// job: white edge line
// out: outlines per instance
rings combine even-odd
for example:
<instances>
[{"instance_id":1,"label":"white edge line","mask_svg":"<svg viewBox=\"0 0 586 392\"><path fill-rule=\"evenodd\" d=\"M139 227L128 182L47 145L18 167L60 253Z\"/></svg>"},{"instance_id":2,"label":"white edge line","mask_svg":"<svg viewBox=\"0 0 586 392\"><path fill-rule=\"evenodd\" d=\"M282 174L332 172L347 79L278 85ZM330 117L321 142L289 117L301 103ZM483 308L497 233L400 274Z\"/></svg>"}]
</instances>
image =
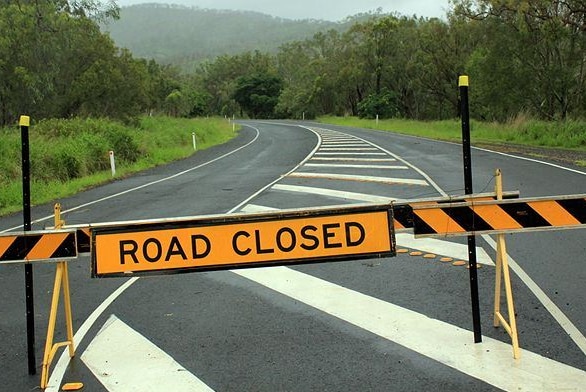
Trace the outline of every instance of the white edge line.
<instances>
[{"instance_id":1,"label":"white edge line","mask_svg":"<svg viewBox=\"0 0 586 392\"><path fill-rule=\"evenodd\" d=\"M556 164L535 159L510 154L492 150L487 149L478 147L471 147L474 149L486 152L488 152L509 157L517 159L524 160L549 166L583 175L586 175L586 172L566 167Z\"/></svg>"},{"instance_id":2,"label":"white edge line","mask_svg":"<svg viewBox=\"0 0 586 392\"><path fill-rule=\"evenodd\" d=\"M204 163L164 178L157 180L114 194L86 203L77 206L63 211L60 213L64 214L107 200L153 185L175 178L192 171L208 165L235 153L242 149L246 148L257 140L259 136L259 130L249 125L245 125L255 130L257 135L248 143L238 148ZM54 215L48 215L32 222L33 224L54 218ZM24 226L20 225L18 226L0 231L0 233L3 233L15 230Z\"/></svg>"}]
</instances>

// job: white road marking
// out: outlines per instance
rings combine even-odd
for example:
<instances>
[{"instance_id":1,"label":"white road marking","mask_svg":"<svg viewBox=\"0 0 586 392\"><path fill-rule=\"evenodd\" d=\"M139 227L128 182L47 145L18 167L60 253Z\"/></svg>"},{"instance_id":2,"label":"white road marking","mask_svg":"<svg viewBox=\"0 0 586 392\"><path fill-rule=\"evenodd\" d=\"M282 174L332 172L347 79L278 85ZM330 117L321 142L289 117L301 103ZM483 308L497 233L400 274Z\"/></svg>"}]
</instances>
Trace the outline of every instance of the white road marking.
<instances>
[{"instance_id":1,"label":"white road marking","mask_svg":"<svg viewBox=\"0 0 586 392\"><path fill-rule=\"evenodd\" d=\"M308 167L318 167L341 168L358 168L365 169L363 168L372 169L391 169L393 170L408 169L408 167L395 165L394 166L388 165L367 165L345 164L323 164L307 163L303 166Z\"/></svg>"},{"instance_id":2,"label":"white road marking","mask_svg":"<svg viewBox=\"0 0 586 392\"><path fill-rule=\"evenodd\" d=\"M138 279L138 277L134 277L129 279L111 294L98 306L84 322L75 334L73 340L77 348L78 347L89 330L99 317L107 308L111 303L115 300ZM45 392L59 392L61 382L70 361L68 350L63 350L61 355L52 372Z\"/></svg>"},{"instance_id":3,"label":"white road marking","mask_svg":"<svg viewBox=\"0 0 586 392\"><path fill-rule=\"evenodd\" d=\"M127 281L114 292L101 304L92 313L84 322L74 336L74 340L78 346L97 319L113 301L125 291L132 284L139 278L133 278ZM257 133L254 139L246 145L213 160L198 166L164 179L159 180L115 194L63 211L62 213L73 211L112 198L152 185L206 165L231 154L241 149L246 147L257 139L259 135L258 129L251 127L257 131ZM67 350L63 350L49 380L49 385L45 391L48 392L56 392L58 391L66 369L70 361ZM573 325L561 311L558 312L564 317L559 318L554 314L555 318L570 335L572 339L580 338L583 343L585 338ZM403 162L424 176L435 189L443 196L448 196L433 180L417 167L410 164L399 156L382 149L390 155ZM275 180L247 198L228 212L231 213L237 210L264 191L273 185L279 180ZM507 154L501 154L514 158L527 160L551 166L581 174L586 176L586 173L541 161L516 156ZM310 159L329 159L312 157L315 153L322 139L320 135L314 130L308 127L300 126L317 134L318 139L318 143L313 151L302 161L298 167ZM526 285L529 278L529 283L533 284L537 290L543 293L539 287L521 270L522 274L515 270ZM34 221L33 224L54 218L52 214ZM1 233L18 229L22 227L22 225L0 231ZM566 329L568 325L578 332L578 337L571 335L572 328ZM553 306L557 308L544 293L543 295ZM377 155L386 155L383 153L373 153ZM484 150L493 153L499 153L489 150ZM581 345L577 343L584 350L584 344ZM547 369L542 373L547 375ZM538 298L544 303L542 297ZM584 380L580 382L584 385ZM467 341L472 338L468 337ZM550 308L546 307L551 312Z\"/></svg>"},{"instance_id":4,"label":"white road marking","mask_svg":"<svg viewBox=\"0 0 586 392\"><path fill-rule=\"evenodd\" d=\"M347 148L341 147L321 147L319 151L378 151L378 149L377 148L367 147L351 147Z\"/></svg>"},{"instance_id":5,"label":"white road marking","mask_svg":"<svg viewBox=\"0 0 586 392\"><path fill-rule=\"evenodd\" d=\"M240 212L251 213L259 212L272 211L277 211L281 209L264 206L261 206L253 204L246 204L240 211Z\"/></svg>"},{"instance_id":6,"label":"white road marking","mask_svg":"<svg viewBox=\"0 0 586 392\"><path fill-rule=\"evenodd\" d=\"M213 390L177 362L157 346L116 317L112 315L98 333L81 356L81 359L109 392L148 391L165 391L208 392Z\"/></svg>"},{"instance_id":7,"label":"white road marking","mask_svg":"<svg viewBox=\"0 0 586 392\"><path fill-rule=\"evenodd\" d=\"M318 178L338 180L371 182L393 184L397 184L418 185L425 186L430 185L425 180L415 179L393 178L370 176L336 174L322 173L310 173L296 172L288 175L288 177L305 178Z\"/></svg>"},{"instance_id":8,"label":"white road marking","mask_svg":"<svg viewBox=\"0 0 586 392\"><path fill-rule=\"evenodd\" d=\"M358 143L352 143L341 141L343 142L326 142L321 144L321 147L369 147L369 145L365 143L362 142Z\"/></svg>"},{"instance_id":9,"label":"white road marking","mask_svg":"<svg viewBox=\"0 0 586 392\"><path fill-rule=\"evenodd\" d=\"M270 189L292 192L320 195L337 198L367 202L380 203L387 203L397 200L394 198L353 192L349 192L329 189L303 186L280 184L276 184Z\"/></svg>"},{"instance_id":10,"label":"white road marking","mask_svg":"<svg viewBox=\"0 0 586 392\"><path fill-rule=\"evenodd\" d=\"M393 158L370 158L348 157L313 157L309 160L312 161L316 160L327 161L339 161L362 162L394 162L397 160Z\"/></svg>"},{"instance_id":11,"label":"white road marking","mask_svg":"<svg viewBox=\"0 0 586 392\"><path fill-rule=\"evenodd\" d=\"M448 241L429 238L414 238L413 234L405 233L398 233L395 235L396 239L397 245L415 249L432 253L439 255L446 256L461 260L468 260L468 246L465 244L461 244ZM494 266L494 262L482 247L476 247L477 258L477 262L480 263Z\"/></svg>"},{"instance_id":12,"label":"white road marking","mask_svg":"<svg viewBox=\"0 0 586 392\"><path fill-rule=\"evenodd\" d=\"M314 155L320 156L318 155L342 155L346 156L353 155L365 155L363 156L372 155L388 155L383 152L373 152L363 153L345 152L318 152Z\"/></svg>"},{"instance_id":13,"label":"white road marking","mask_svg":"<svg viewBox=\"0 0 586 392\"><path fill-rule=\"evenodd\" d=\"M481 344L475 344L472 332L401 307L285 267L271 267L260 270L252 269L232 271L235 273L294 299L403 346L478 379L502 389L512 391L583 391L586 384L586 372L522 349L521 360L513 360L511 345L485 336Z\"/></svg>"}]
</instances>

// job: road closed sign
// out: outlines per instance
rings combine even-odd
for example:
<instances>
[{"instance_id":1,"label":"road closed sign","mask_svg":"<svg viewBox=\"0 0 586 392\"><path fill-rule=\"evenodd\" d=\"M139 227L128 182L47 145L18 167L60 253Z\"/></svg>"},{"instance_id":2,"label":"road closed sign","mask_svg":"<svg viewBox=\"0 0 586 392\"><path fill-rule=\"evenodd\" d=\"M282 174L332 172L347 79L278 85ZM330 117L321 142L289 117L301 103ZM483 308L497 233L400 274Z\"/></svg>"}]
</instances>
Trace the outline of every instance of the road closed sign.
<instances>
[{"instance_id":1,"label":"road closed sign","mask_svg":"<svg viewBox=\"0 0 586 392\"><path fill-rule=\"evenodd\" d=\"M203 271L272 265L347 260L361 258L395 256L392 210L391 206L359 206L333 209L296 210L277 213L243 215L237 214L155 222L134 222L91 228L92 249L92 277L99 277Z\"/></svg>"}]
</instances>

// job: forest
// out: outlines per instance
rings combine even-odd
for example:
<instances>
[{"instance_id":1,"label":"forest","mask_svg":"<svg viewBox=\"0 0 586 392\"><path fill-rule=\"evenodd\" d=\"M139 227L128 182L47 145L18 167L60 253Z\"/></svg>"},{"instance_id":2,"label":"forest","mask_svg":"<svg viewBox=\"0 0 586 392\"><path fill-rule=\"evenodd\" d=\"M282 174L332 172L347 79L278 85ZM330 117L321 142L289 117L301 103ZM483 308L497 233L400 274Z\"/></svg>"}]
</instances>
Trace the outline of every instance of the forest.
<instances>
[{"instance_id":1,"label":"forest","mask_svg":"<svg viewBox=\"0 0 586 392\"><path fill-rule=\"evenodd\" d=\"M374 12L356 19L345 29L328 28L308 38L284 42L275 50L252 49L239 53L228 53L185 67L135 55L130 50L118 47L110 36L100 30L100 24L120 17L120 10L114 2L94 0L3 0L0 4L0 126L13 125L20 114L26 113L35 118L105 117L130 122L145 114L160 113L181 117L215 115L257 118L310 118L325 115L415 119L421 120L450 119L458 116L458 75L469 74L472 117L486 121L507 121L519 116L551 121L585 118L586 112L586 0L452 0L446 18L424 18Z\"/></svg>"}]
</instances>

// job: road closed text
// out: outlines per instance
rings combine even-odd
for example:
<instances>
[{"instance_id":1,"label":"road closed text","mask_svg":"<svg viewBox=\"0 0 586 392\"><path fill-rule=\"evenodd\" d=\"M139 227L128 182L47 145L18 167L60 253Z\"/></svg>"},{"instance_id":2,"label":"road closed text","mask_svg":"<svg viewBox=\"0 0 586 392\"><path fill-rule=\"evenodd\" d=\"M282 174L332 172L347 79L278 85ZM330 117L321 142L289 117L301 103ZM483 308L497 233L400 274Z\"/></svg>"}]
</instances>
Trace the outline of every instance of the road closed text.
<instances>
[{"instance_id":1,"label":"road closed text","mask_svg":"<svg viewBox=\"0 0 586 392\"><path fill-rule=\"evenodd\" d=\"M188 269L209 269L246 264L299 260L358 255L382 254L393 251L391 224L387 210L378 211L313 217L298 217L269 221L223 223L216 225L208 223L200 226L134 231L128 227L128 232L102 233L96 230L92 258L93 276L117 275L145 271Z\"/></svg>"}]
</instances>

